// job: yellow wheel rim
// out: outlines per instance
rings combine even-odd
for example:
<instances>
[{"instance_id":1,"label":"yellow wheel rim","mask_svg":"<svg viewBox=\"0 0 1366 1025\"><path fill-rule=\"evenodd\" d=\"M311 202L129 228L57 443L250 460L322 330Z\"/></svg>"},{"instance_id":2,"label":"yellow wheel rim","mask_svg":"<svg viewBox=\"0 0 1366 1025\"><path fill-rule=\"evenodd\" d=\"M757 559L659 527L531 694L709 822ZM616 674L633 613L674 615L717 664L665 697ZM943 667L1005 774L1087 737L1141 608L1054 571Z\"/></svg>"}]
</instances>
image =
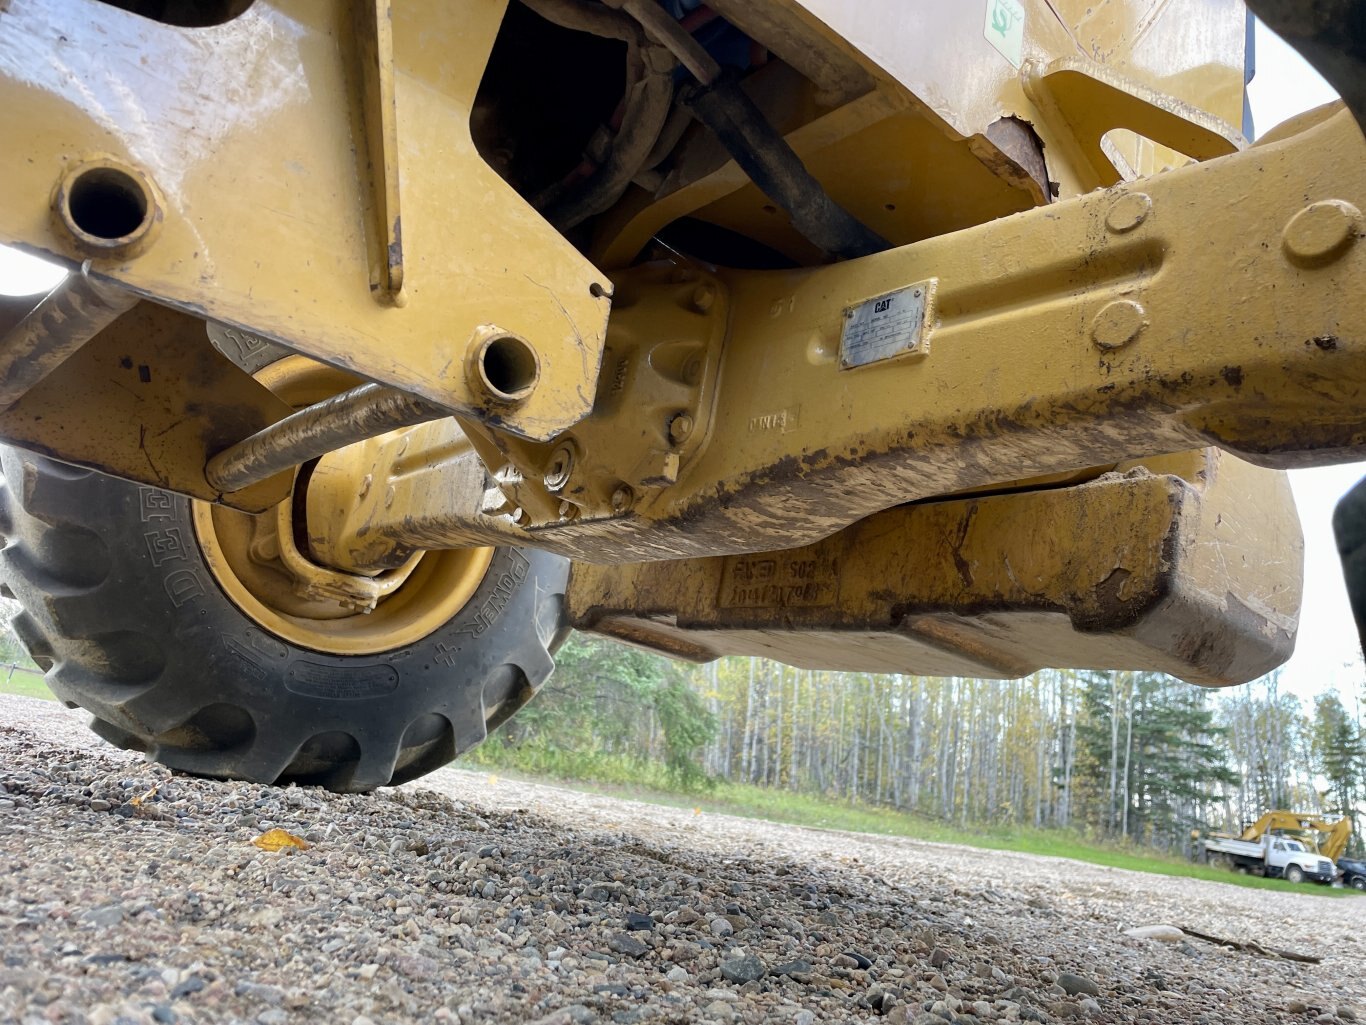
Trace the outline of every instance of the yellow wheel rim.
<instances>
[{"instance_id":1,"label":"yellow wheel rim","mask_svg":"<svg viewBox=\"0 0 1366 1025\"><path fill-rule=\"evenodd\" d=\"M406 647L440 628L465 606L487 573L495 550L490 547L425 552L406 580L366 615L332 602L304 599L295 592L293 579L271 548L276 509L256 516L194 500L192 518L197 540L210 571L227 598L262 629L296 646L335 655L371 654ZM300 356L288 356L260 370L255 377L296 408L330 397L361 383L354 376Z\"/></svg>"}]
</instances>

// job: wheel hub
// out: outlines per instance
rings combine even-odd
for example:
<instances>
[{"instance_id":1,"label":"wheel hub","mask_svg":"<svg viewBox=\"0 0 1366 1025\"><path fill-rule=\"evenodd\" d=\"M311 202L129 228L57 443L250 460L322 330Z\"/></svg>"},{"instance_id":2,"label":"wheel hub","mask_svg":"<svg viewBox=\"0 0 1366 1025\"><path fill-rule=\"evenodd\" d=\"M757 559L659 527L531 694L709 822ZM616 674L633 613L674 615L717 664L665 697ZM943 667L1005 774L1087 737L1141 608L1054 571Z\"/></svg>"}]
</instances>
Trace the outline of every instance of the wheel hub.
<instances>
[{"instance_id":1,"label":"wheel hub","mask_svg":"<svg viewBox=\"0 0 1366 1025\"><path fill-rule=\"evenodd\" d=\"M308 558L306 541L292 499L258 516L195 500L191 508L196 535L207 566L225 595L261 628L294 645L334 654L368 654L407 646L444 624L464 606L484 578L494 554L492 546L416 553L402 567L369 577L345 573L315 564ZM257 379L294 406L305 406L355 386L357 378L300 356L288 356L258 371Z\"/></svg>"}]
</instances>

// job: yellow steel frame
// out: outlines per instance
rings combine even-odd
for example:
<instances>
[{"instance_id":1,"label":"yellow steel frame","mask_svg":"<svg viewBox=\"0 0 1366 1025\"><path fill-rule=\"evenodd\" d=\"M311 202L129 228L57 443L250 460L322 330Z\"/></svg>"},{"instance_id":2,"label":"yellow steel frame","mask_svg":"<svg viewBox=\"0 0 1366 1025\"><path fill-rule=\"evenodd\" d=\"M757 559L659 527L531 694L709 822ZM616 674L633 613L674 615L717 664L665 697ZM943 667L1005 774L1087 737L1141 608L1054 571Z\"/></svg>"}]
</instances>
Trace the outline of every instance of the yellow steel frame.
<instances>
[{"instance_id":1,"label":"yellow steel frame","mask_svg":"<svg viewBox=\"0 0 1366 1025\"><path fill-rule=\"evenodd\" d=\"M813 545L776 552L612 566L575 565L567 598L574 626L699 662L730 654L770 656L805 667L972 676L1020 676L1046 666L1159 669L1204 685L1221 685L1255 679L1283 661L1292 651L1301 591L1301 542L1285 476L1210 449L1119 466L1091 481L1069 487L907 506L879 513Z\"/></svg>"},{"instance_id":2,"label":"yellow steel frame","mask_svg":"<svg viewBox=\"0 0 1366 1025\"><path fill-rule=\"evenodd\" d=\"M397 479L398 502L356 496L353 518L365 536L312 531L340 566L383 557L384 544L418 547L515 536L587 561L621 562L773 549L812 542L897 503L1213 443L1271 466L1334 460L1366 443L1366 348L1362 209L1366 208L1366 144L1348 112L1327 110L1270 144L847 263L800 271L692 273L698 282L724 288L731 334L710 352L719 362L714 402L706 412L711 442L684 454L674 479L633 487L629 503L615 500L630 467L611 458L634 451L621 440L599 457L599 485L567 516L544 485L555 447L592 427L600 447L642 430L663 430L638 421L649 393L605 404L578 428L542 446L509 438L480 456L495 469L507 509L491 509L478 493L452 499L453 489ZM851 306L919 285L929 296L917 344L901 355L850 369L840 363L841 327ZM637 302L618 310L613 324L630 337L671 338L677 302ZM433 472L464 480L470 454L435 465ZM640 293L651 268L618 275L621 292ZM606 367L598 390L610 391L618 371ZM695 338L708 337L706 317L696 316Z\"/></svg>"},{"instance_id":3,"label":"yellow steel frame","mask_svg":"<svg viewBox=\"0 0 1366 1025\"><path fill-rule=\"evenodd\" d=\"M683 215L734 228L808 265L817 257L720 149L699 132L655 192L637 188L598 220L588 251L610 278L545 223L475 152L468 119L506 0L261 0L222 26L173 29L104 4L11 0L0 14L0 136L25 142L0 151L0 240L55 257L145 299L3 413L0 435L81 463L255 512L282 498L287 480L220 497L203 480L206 457L283 414L283 405L188 331L206 319L220 338L271 342L429 400L457 416L350 447L321 459L303 496L311 557L343 572L373 574L405 564L415 550L497 543L531 544L599 564L677 561L615 577L580 568L573 601L581 624L676 651L765 650L767 634L797 623L852 635L908 629L923 647L955 650L976 668L1020 672L1032 659L1005 660L992 603L1061 624L1060 650L1090 651L1080 635L1142 619L1126 652L1209 683L1243 677L1285 654L1299 585L1290 569L1259 581L1210 553L1248 553L1259 536L1295 546L1281 477L1206 453L1146 462L1154 476L885 512L913 500L1095 477L1131 459L1214 444L1272 466L1337 458L1366 444L1366 297L1362 297L1366 146L1349 113L1325 111L1251 150L1231 127L1241 95L1241 44L1228 46L1235 0L1201 0L1199 21L1219 47L1165 60L1177 17L1155 0L1113 5L1031 0L1017 58L984 40L977 5L928 4L914 25L896 1L770 0L757 11L723 0L789 56L744 83L831 195L899 247L846 263L770 272L716 270L682 260L633 265L655 231ZM831 604L725 602L748 554L827 545L847 563L908 558L924 572L877 595L830 573ZM856 357L846 334L870 304L915 296L894 348ZM112 181L132 195L137 221L105 235L80 219L79 190ZM125 343L186 374L117 396ZM57 424L65 388L124 426L112 445L86 418ZM482 353L507 340L533 369L504 388L490 377ZM1268 495L1242 548L1214 533L1207 513L1251 508ZM910 551L877 533L927 524L942 542ZM1014 524L1024 511L1046 524L1052 508L1070 533L1041 539ZM917 199L947 196L963 181L971 194L936 211ZM1124 519L1123 559L1098 523ZM981 568L961 574L972 521ZM1234 645L1220 654L1198 649L1211 636ZM974 615L996 639L961 628ZM912 599L935 606L910 623Z\"/></svg>"},{"instance_id":4,"label":"yellow steel frame","mask_svg":"<svg viewBox=\"0 0 1366 1025\"><path fill-rule=\"evenodd\" d=\"M8 197L0 206L0 241L75 263L89 258L99 274L164 304L259 335L373 380L388 383L454 410L497 418L506 430L545 439L581 418L590 408L611 297L607 281L479 158L469 134L470 109L507 0L462 0L457 17L442 0L367 5L356 0L284 0L257 3L226 24L190 30L167 26L102 3L13 0L0 18L0 136L16 142L0 148L0 174ZM70 232L53 210L53 195L73 165L113 161L147 180L156 238L137 252L96 246ZM539 358L539 384L518 403L491 401L466 373L470 347L490 326L527 340Z\"/></svg>"}]
</instances>

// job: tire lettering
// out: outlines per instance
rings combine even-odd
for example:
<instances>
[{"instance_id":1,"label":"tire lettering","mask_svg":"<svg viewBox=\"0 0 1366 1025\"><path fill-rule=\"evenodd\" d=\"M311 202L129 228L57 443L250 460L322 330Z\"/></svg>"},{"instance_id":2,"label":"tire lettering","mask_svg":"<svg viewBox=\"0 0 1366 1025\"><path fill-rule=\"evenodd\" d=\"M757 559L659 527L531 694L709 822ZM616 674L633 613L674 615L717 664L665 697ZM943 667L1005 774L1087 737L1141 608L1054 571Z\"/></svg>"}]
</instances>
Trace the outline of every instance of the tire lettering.
<instances>
[{"instance_id":1,"label":"tire lettering","mask_svg":"<svg viewBox=\"0 0 1366 1025\"><path fill-rule=\"evenodd\" d=\"M140 496L140 520L145 523L173 518L174 513L173 503L175 498L169 493L161 490L143 486L139 488Z\"/></svg>"},{"instance_id":2,"label":"tire lettering","mask_svg":"<svg viewBox=\"0 0 1366 1025\"><path fill-rule=\"evenodd\" d=\"M173 572L166 577L163 584L166 593L174 607L178 608L191 599L203 597L205 593L204 585L197 574L191 569L181 569Z\"/></svg>"},{"instance_id":3,"label":"tire lettering","mask_svg":"<svg viewBox=\"0 0 1366 1025\"><path fill-rule=\"evenodd\" d=\"M512 566L497 578L492 591L475 614L473 622L460 626L457 632L470 634L475 637L481 636L494 625L509 603L517 587L529 574L529 561L518 552L512 550ZM453 658L447 665L455 664Z\"/></svg>"},{"instance_id":4,"label":"tire lettering","mask_svg":"<svg viewBox=\"0 0 1366 1025\"><path fill-rule=\"evenodd\" d=\"M179 527L168 527L150 531L143 534L153 566L158 566L165 562L185 559L186 549Z\"/></svg>"},{"instance_id":5,"label":"tire lettering","mask_svg":"<svg viewBox=\"0 0 1366 1025\"><path fill-rule=\"evenodd\" d=\"M385 664L365 666L329 666L306 661L296 661L290 665L285 678L285 687L292 692L305 696L336 700L353 700L380 697L393 693L398 688L399 676L395 669Z\"/></svg>"}]
</instances>

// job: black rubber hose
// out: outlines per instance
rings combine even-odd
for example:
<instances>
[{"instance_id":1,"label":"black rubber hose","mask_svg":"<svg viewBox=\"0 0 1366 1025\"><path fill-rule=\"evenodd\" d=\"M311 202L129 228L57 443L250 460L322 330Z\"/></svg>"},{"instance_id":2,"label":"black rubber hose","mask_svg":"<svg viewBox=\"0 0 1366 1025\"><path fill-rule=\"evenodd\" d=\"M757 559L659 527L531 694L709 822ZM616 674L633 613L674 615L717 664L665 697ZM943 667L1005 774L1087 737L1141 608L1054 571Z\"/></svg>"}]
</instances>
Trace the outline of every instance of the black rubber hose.
<instances>
[{"instance_id":1,"label":"black rubber hose","mask_svg":"<svg viewBox=\"0 0 1366 1025\"><path fill-rule=\"evenodd\" d=\"M833 200L755 104L734 80L724 80L685 99L689 108L713 132L732 157L761 191L789 214L793 228L830 256L842 259L857 258L890 249L891 244Z\"/></svg>"}]
</instances>

